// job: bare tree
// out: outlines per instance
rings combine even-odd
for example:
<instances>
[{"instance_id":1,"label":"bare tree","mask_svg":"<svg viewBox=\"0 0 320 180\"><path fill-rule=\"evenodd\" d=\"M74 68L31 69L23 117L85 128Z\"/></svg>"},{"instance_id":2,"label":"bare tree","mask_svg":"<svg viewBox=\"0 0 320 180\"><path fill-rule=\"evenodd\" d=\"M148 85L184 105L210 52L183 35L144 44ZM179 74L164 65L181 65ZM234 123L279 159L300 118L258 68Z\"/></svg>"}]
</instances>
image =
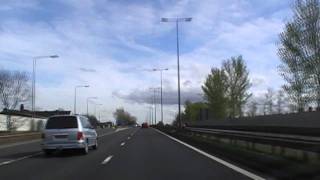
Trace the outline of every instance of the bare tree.
<instances>
[{"instance_id":1,"label":"bare tree","mask_svg":"<svg viewBox=\"0 0 320 180\"><path fill-rule=\"evenodd\" d=\"M29 78L26 72L2 70L4 69L0 70L0 102L4 109L14 109L16 108L18 104L27 101L30 97L30 89L28 84L29 80ZM17 124L15 120L9 116L7 118L6 125L8 130L11 130L16 128Z\"/></svg>"},{"instance_id":2,"label":"bare tree","mask_svg":"<svg viewBox=\"0 0 320 180\"><path fill-rule=\"evenodd\" d=\"M268 88L267 93L265 95L265 103L266 109L268 112L268 114L272 114L273 112L273 108L274 94L274 90L272 88Z\"/></svg>"},{"instance_id":3,"label":"bare tree","mask_svg":"<svg viewBox=\"0 0 320 180\"><path fill-rule=\"evenodd\" d=\"M280 89L277 93L276 97L277 101L276 100L277 113L279 114L283 113L283 107L285 103L285 96L284 91Z\"/></svg>"},{"instance_id":4,"label":"bare tree","mask_svg":"<svg viewBox=\"0 0 320 180\"><path fill-rule=\"evenodd\" d=\"M258 106L258 102L256 100L252 100L248 105L248 115L252 117L256 116L257 114Z\"/></svg>"}]
</instances>

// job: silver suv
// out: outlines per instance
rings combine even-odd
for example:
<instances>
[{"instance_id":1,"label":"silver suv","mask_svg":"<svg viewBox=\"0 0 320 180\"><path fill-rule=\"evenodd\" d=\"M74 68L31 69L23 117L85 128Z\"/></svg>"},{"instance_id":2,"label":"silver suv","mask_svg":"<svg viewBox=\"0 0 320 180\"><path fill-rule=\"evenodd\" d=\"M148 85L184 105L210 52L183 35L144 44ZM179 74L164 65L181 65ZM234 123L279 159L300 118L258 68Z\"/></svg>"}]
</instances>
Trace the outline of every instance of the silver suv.
<instances>
[{"instance_id":1,"label":"silver suv","mask_svg":"<svg viewBox=\"0 0 320 180\"><path fill-rule=\"evenodd\" d=\"M82 116L78 115L59 115L57 116L53 116L48 119L42 134L43 141L42 142L42 148L45 154L47 155L51 154L54 150L73 149L81 149L82 153L87 154L91 146L93 149L97 149L98 145L97 134L95 130L89 121L87 117Z\"/></svg>"}]
</instances>

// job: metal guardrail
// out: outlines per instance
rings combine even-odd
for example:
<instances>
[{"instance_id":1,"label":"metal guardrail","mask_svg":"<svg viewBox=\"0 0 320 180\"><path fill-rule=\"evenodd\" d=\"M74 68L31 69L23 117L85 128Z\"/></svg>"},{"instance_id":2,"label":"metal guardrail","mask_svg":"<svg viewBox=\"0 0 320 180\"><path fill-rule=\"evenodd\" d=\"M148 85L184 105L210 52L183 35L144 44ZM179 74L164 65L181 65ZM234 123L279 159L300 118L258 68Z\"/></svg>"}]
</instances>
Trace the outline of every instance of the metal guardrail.
<instances>
[{"instance_id":1,"label":"metal guardrail","mask_svg":"<svg viewBox=\"0 0 320 180\"><path fill-rule=\"evenodd\" d=\"M299 135L285 134L272 133L258 132L243 131L235 130L211 129L207 128L199 128L187 127L184 129L191 131L191 132L195 132L214 135L215 136L223 137L227 137L231 139L235 139L253 142L280 146L310 151L315 152L320 152L320 137Z\"/></svg>"}]
</instances>

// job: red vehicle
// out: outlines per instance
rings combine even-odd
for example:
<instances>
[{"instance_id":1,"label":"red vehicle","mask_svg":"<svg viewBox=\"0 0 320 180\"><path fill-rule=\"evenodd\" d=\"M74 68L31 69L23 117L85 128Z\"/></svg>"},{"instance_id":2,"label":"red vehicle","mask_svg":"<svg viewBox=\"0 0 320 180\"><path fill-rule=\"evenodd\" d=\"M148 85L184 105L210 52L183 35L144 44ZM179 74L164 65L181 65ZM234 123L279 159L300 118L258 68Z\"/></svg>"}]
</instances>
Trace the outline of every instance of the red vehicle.
<instances>
[{"instance_id":1,"label":"red vehicle","mask_svg":"<svg viewBox=\"0 0 320 180\"><path fill-rule=\"evenodd\" d=\"M142 128L148 128L149 127L148 123L144 122L146 123L142 123Z\"/></svg>"}]
</instances>

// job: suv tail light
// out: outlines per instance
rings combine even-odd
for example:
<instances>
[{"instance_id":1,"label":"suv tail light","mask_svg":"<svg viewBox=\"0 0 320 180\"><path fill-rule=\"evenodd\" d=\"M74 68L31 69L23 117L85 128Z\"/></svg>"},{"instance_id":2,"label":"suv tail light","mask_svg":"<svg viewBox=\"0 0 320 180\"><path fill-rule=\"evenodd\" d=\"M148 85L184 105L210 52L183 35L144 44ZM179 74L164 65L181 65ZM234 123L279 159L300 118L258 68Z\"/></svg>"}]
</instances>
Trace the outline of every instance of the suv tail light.
<instances>
[{"instance_id":1,"label":"suv tail light","mask_svg":"<svg viewBox=\"0 0 320 180\"><path fill-rule=\"evenodd\" d=\"M84 135L83 132L78 132L77 135L77 140L83 140L84 139Z\"/></svg>"}]
</instances>

